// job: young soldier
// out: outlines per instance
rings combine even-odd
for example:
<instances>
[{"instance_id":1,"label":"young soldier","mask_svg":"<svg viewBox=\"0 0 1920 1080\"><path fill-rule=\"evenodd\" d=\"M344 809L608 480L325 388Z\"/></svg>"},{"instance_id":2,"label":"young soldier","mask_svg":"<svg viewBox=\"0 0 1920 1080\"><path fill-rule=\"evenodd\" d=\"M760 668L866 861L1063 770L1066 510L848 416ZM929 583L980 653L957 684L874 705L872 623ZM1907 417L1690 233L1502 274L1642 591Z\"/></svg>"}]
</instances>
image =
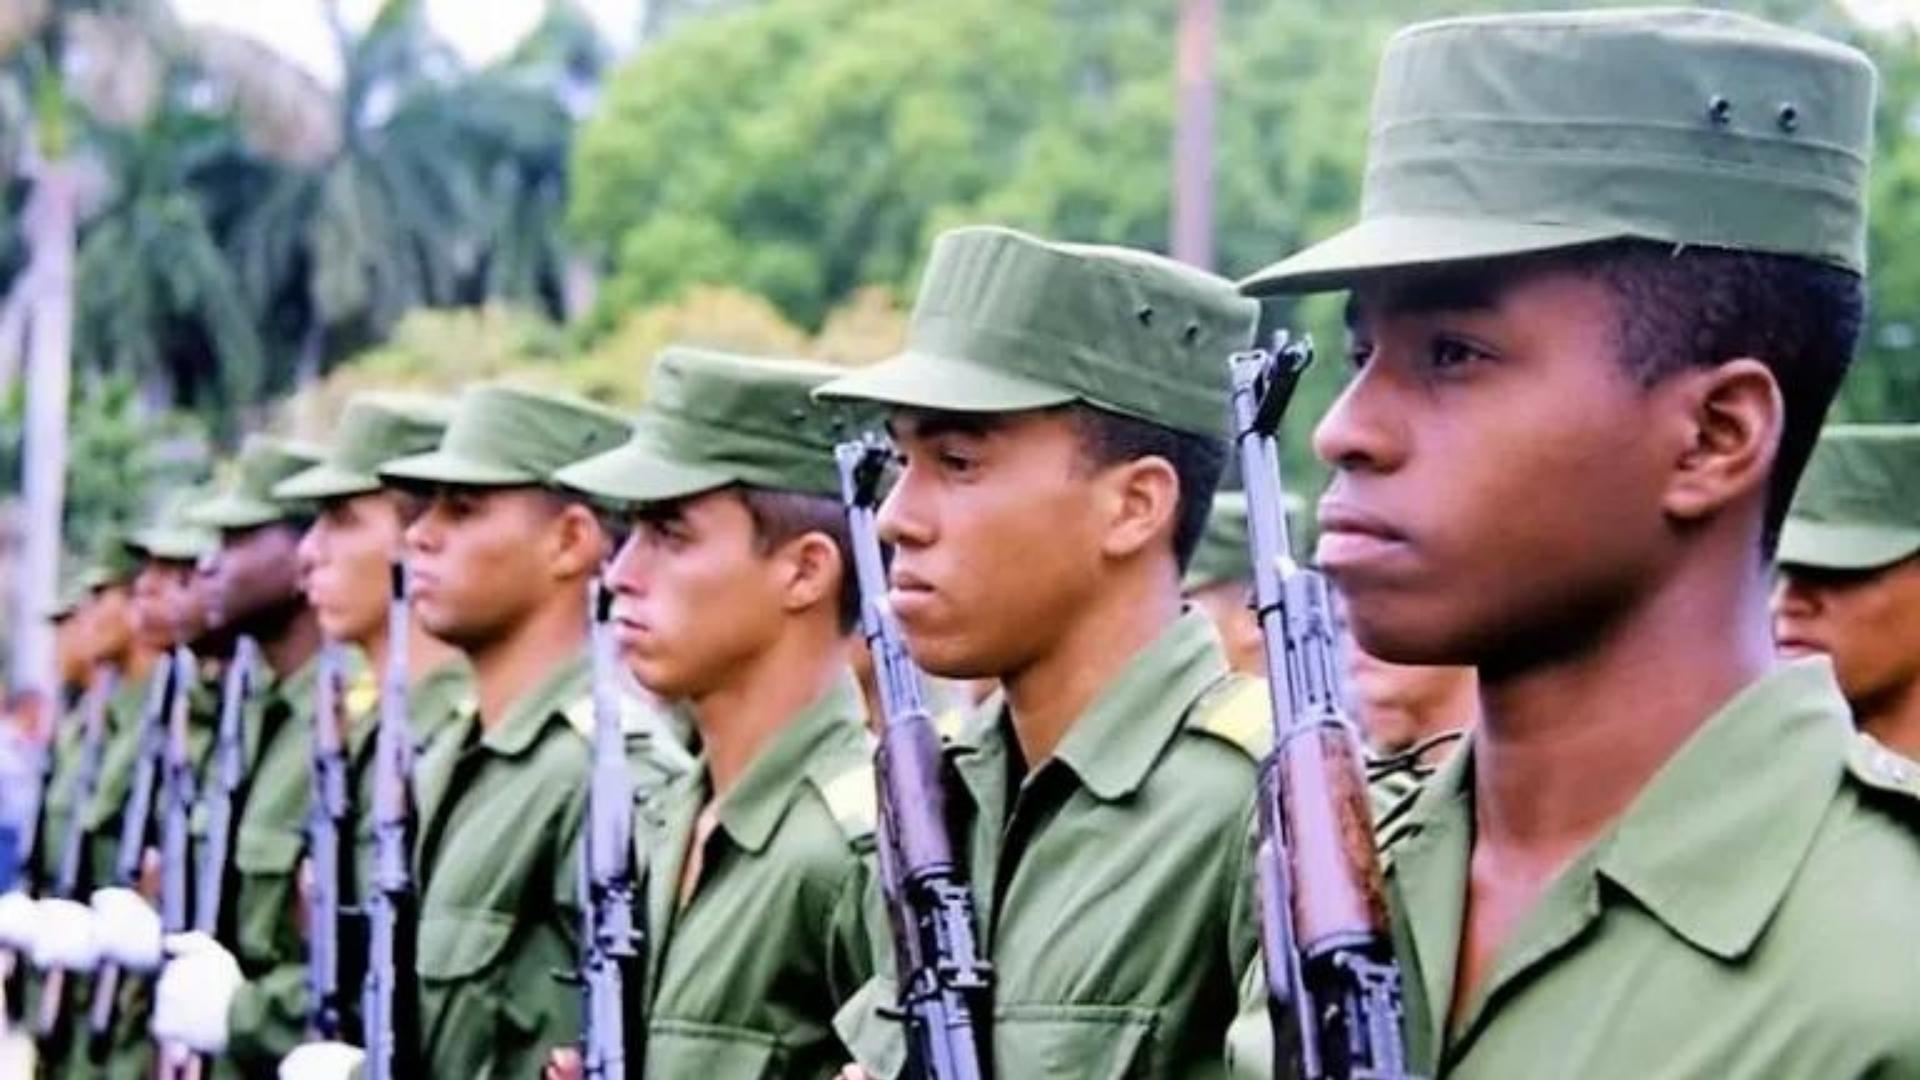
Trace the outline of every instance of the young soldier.
<instances>
[{"instance_id":1,"label":"young soldier","mask_svg":"<svg viewBox=\"0 0 1920 1080\"><path fill-rule=\"evenodd\" d=\"M1231 667L1238 672L1259 678L1264 672L1263 648L1257 621L1250 607L1252 582L1250 549L1248 545L1246 496L1240 491L1221 491L1215 496L1206 527L1182 580L1185 601L1208 616L1220 637Z\"/></svg>"},{"instance_id":2,"label":"young soldier","mask_svg":"<svg viewBox=\"0 0 1920 1080\"><path fill-rule=\"evenodd\" d=\"M392 462L378 470L383 481L428 489L427 507L405 532L415 614L428 633L461 649L472 666L477 706L460 714L417 764L420 832L416 876L421 891L418 959L424 1076L535 1076L550 1049L579 1035L579 991L553 978L577 966L580 923L577 856L586 788L592 715L586 642L588 586L609 546L592 509L552 486L557 469L625 441L629 424L611 413L576 399L491 384L465 391L437 451ZM641 741L636 787L649 792L663 782L669 758L657 731ZM348 1056L305 1057L316 1077Z\"/></svg>"},{"instance_id":3,"label":"young soldier","mask_svg":"<svg viewBox=\"0 0 1920 1080\"><path fill-rule=\"evenodd\" d=\"M1829 656L1859 726L1883 744L1912 758L1920 757L1920 425L1836 425L1821 437L1782 534L1778 556L1781 575L1772 600L1776 643L1786 654L1822 653Z\"/></svg>"},{"instance_id":4,"label":"young soldier","mask_svg":"<svg viewBox=\"0 0 1920 1080\"><path fill-rule=\"evenodd\" d=\"M1226 355L1248 344L1256 310L1219 278L1127 249L1052 244L999 228L947 232L932 252L904 354L823 387L823 395L887 403L904 468L878 515L882 537L894 546L889 596L918 663L941 677L998 679L1003 692L982 707L948 749L950 801L994 970L993 1054L996 1076L1206 1076L1218 1073L1236 985L1255 957L1249 850L1255 774L1268 725L1258 683L1233 681L1218 638L1203 614L1182 611L1181 576L1202 531L1225 458ZM898 1037L898 1023L868 1014L869 1034ZM875 985L872 1006L891 1007L889 992Z\"/></svg>"},{"instance_id":5,"label":"young soldier","mask_svg":"<svg viewBox=\"0 0 1920 1080\"><path fill-rule=\"evenodd\" d=\"M1348 287L1353 379L1314 433L1316 450L1337 472L1319 507L1318 560L1337 580L1361 646L1391 662L1474 665L1480 674L1481 722L1384 839L1415 1074L1456 1077L1848 1077L1920 1075L1920 968L1906 944L1920 936L1920 780L1913 766L1857 738L1827 662L1775 663L1766 610L1773 539L1854 345L1861 314L1865 189L1875 74L1856 51L1749 18L1713 11L1651 10L1464 18L1412 28L1393 39L1383 57L1359 224L1254 276L1244 288L1259 295Z\"/></svg>"},{"instance_id":6,"label":"young soldier","mask_svg":"<svg viewBox=\"0 0 1920 1080\"><path fill-rule=\"evenodd\" d=\"M245 798L238 808L230 858L232 938L219 941L197 932L177 938L156 987L152 1030L157 1039L182 1044L200 1053L228 1057L239 1075L264 1075L297 1040L304 1018L299 1011L304 941L296 922L295 875L306 823L314 658L320 641L317 625L302 596L294 551L307 520L304 508L271 499L272 486L317 461L317 450L298 444L255 436L244 445L225 488L193 511L193 521L221 535L204 580L213 609L210 624L230 634L251 636L259 645L263 667L243 713L243 754L246 764ZM200 708L202 729L210 735L217 723L217 695L206 695Z\"/></svg>"},{"instance_id":7,"label":"young soldier","mask_svg":"<svg viewBox=\"0 0 1920 1080\"><path fill-rule=\"evenodd\" d=\"M861 698L848 666L848 637L859 610L832 446L849 432L835 410L810 402L808 394L840 371L796 361L753 361L689 349L670 349L655 363L637 436L622 448L563 470L559 480L602 500L632 506L633 532L608 572L623 654L643 686L663 699L686 703L702 742L700 763L664 794L648 879L649 977L629 993L646 993L645 1076L821 1077L851 1058L833 1030L834 1013L872 976L888 941L868 905L874 825L874 783ZM578 1070L568 1053L552 1076Z\"/></svg>"},{"instance_id":8,"label":"young soldier","mask_svg":"<svg viewBox=\"0 0 1920 1080\"><path fill-rule=\"evenodd\" d=\"M402 554L404 526L419 509L416 497L383 485L374 470L383 463L434 449L446 427L447 412L431 400L388 394L361 394L348 402L324 461L276 485L274 498L315 504L317 515L301 540L298 552L306 596L325 639L356 648L372 667L349 689L342 740L347 754L352 813L352 861L350 891L339 899L343 907L353 908L368 895L373 855L374 736L380 715L378 696L387 661L392 564ZM410 620L404 647L408 665L407 704L413 745L422 747L449 725L472 691L464 661L456 650L426 633L416 620ZM365 968L365 953L348 949L349 943L365 942L364 935L341 933L341 984L349 1017L358 1017L358 985ZM302 994L302 1010L311 1007Z\"/></svg>"}]
</instances>

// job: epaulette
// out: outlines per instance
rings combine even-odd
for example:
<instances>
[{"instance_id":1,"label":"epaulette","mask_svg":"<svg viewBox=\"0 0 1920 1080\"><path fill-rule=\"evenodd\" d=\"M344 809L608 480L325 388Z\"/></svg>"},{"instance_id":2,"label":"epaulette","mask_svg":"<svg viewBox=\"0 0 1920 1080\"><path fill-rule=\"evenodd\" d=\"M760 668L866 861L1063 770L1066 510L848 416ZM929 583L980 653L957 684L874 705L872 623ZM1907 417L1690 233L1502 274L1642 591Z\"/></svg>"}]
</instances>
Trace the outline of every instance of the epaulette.
<instances>
[{"instance_id":1,"label":"epaulette","mask_svg":"<svg viewBox=\"0 0 1920 1080\"><path fill-rule=\"evenodd\" d=\"M671 735L665 721L650 703L627 694L619 694L620 730L630 751L637 741L645 741L649 756L670 777L686 772L692 767L693 757ZM584 695L561 712L568 725L591 744L595 736L595 712L592 695Z\"/></svg>"},{"instance_id":2,"label":"epaulette","mask_svg":"<svg viewBox=\"0 0 1920 1080\"><path fill-rule=\"evenodd\" d=\"M963 707L955 707L942 711L933 718L933 725L938 736L943 744L949 744L957 740L962 736L971 715L971 710Z\"/></svg>"},{"instance_id":3,"label":"epaulette","mask_svg":"<svg viewBox=\"0 0 1920 1080\"><path fill-rule=\"evenodd\" d=\"M861 851L870 850L874 843L878 817L877 780L874 767L870 760L863 759L838 768L822 768L810 771L808 777L850 845Z\"/></svg>"},{"instance_id":4,"label":"epaulette","mask_svg":"<svg viewBox=\"0 0 1920 1080\"><path fill-rule=\"evenodd\" d=\"M1232 676L1222 680L1204 694L1194 707L1188 729L1221 739L1239 748L1255 760L1263 760L1272 748L1271 705L1264 680L1242 676Z\"/></svg>"},{"instance_id":5,"label":"epaulette","mask_svg":"<svg viewBox=\"0 0 1920 1080\"><path fill-rule=\"evenodd\" d=\"M1920 803L1920 765L1883 745L1871 736L1864 733L1855 733L1849 748L1847 769L1854 779L1868 788Z\"/></svg>"},{"instance_id":6,"label":"epaulette","mask_svg":"<svg viewBox=\"0 0 1920 1080\"><path fill-rule=\"evenodd\" d=\"M378 681L371 672L363 670L355 676L347 686L344 696L345 705L349 717L362 717L370 714L378 705L380 688Z\"/></svg>"}]
</instances>

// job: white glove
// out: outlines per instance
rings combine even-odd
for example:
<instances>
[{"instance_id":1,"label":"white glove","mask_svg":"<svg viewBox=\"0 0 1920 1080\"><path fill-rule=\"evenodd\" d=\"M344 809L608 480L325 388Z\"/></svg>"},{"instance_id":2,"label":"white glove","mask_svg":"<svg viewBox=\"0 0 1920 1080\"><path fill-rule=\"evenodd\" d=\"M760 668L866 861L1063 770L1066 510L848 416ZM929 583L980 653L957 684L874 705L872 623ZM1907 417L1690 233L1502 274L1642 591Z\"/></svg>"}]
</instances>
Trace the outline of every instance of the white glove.
<instances>
[{"instance_id":1,"label":"white glove","mask_svg":"<svg viewBox=\"0 0 1920 1080\"><path fill-rule=\"evenodd\" d=\"M91 901L101 957L133 971L150 972L160 968L162 928L158 915L145 899L131 890L123 888L104 888L94 891Z\"/></svg>"},{"instance_id":2,"label":"white glove","mask_svg":"<svg viewBox=\"0 0 1920 1080\"><path fill-rule=\"evenodd\" d=\"M236 959L209 935L198 932L168 936L166 946L169 957L156 984L151 1031L161 1042L178 1042L202 1054L216 1055L224 1052L229 1037L228 1011L244 980Z\"/></svg>"},{"instance_id":3,"label":"white glove","mask_svg":"<svg viewBox=\"0 0 1920 1080\"><path fill-rule=\"evenodd\" d=\"M99 953L93 914L85 905L66 899L47 899L34 905L33 963L43 970L55 968L84 972L93 970L98 965Z\"/></svg>"},{"instance_id":4,"label":"white glove","mask_svg":"<svg viewBox=\"0 0 1920 1080\"><path fill-rule=\"evenodd\" d=\"M364 1060L364 1051L357 1047L338 1042L315 1042L301 1045L284 1057L278 1068L279 1080L347 1080Z\"/></svg>"},{"instance_id":5,"label":"white glove","mask_svg":"<svg viewBox=\"0 0 1920 1080\"><path fill-rule=\"evenodd\" d=\"M22 891L16 890L0 895L0 948L30 955L33 949L34 933L36 925L36 902Z\"/></svg>"}]
</instances>

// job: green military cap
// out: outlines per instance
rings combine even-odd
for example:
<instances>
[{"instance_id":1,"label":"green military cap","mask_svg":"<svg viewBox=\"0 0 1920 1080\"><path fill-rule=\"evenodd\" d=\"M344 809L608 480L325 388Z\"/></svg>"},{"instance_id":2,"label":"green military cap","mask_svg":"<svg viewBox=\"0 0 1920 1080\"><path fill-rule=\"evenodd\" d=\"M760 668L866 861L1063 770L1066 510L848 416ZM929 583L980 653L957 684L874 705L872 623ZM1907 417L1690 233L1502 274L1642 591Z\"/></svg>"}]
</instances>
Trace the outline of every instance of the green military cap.
<instances>
[{"instance_id":1,"label":"green military cap","mask_svg":"<svg viewBox=\"0 0 1920 1080\"><path fill-rule=\"evenodd\" d=\"M213 492L202 489L176 491L162 500L159 509L147 522L127 537L125 546L139 559L172 562L194 562L218 549L220 539L211 529L196 523L195 512L214 498Z\"/></svg>"},{"instance_id":2,"label":"green military cap","mask_svg":"<svg viewBox=\"0 0 1920 1080\"><path fill-rule=\"evenodd\" d=\"M271 494L278 500L322 500L375 492L382 486L377 468L395 459L430 452L440 443L452 411L437 400L415 395L372 392L356 395L347 403L323 461L276 484Z\"/></svg>"},{"instance_id":3,"label":"green military cap","mask_svg":"<svg viewBox=\"0 0 1920 1080\"><path fill-rule=\"evenodd\" d=\"M436 450L388 462L376 469L380 478L411 484L441 484L468 487L546 486L561 467L619 445L632 433L629 423L616 413L575 397L499 384L485 384L464 391Z\"/></svg>"},{"instance_id":4,"label":"green military cap","mask_svg":"<svg viewBox=\"0 0 1920 1080\"><path fill-rule=\"evenodd\" d=\"M216 530L238 530L254 528L291 518L298 504L276 500L272 491L281 481L316 464L323 456L318 448L289 440L263 436L250 436L232 463L227 481L215 496L195 507L190 514L193 523Z\"/></svg>"},{"instance_id":5,"label":"green military cap","mask_svg":"<svg viewBox=\"0 0 1920 1080\"><path fill-rule=\"evenodd\" d=\"M599 498L634 503L669 501L735 484L807 494L836 495L839 489L833 453L835 443L858 432L848 411L812 400L812 392L846 370L804 361L752 359L714 351L675 346L662 353L650 371L646 400L632 438L626 444L561 470L556 478L560 483Z\"/></svg>"},{"instance_id":6,"label":"green military cap","mask_svg":"<svg viewBox=\"0 0 1920 1080\"><path fill-rule=\"evenodd\" d=\"M1391 39L1380 62L1358 224L1249 277L1241 287L1252 295L1347 288L1357 276L1383 270L1502 257L1625 238L1799 256L1862 273L1865 265L1866 189L1876 77L1869 59L1853 48L1746 16L1712 10L1632 9L1456 18L1409 27Z\"/></svg>"},{"instance_id":7,"label":"green military cap","mask_svg":"<svg viewBox=\"0 0 1920 1080\"><path fill-rule=\"evenodd\" d=\"M1780 540L1777 560L1782 564L1841 570L1873 570L1920 554L1920 424L1878 425L1830 425L1822 434L1795 497Z\"/></svg>"},{"instance_id":8,"label":"green military cap","mask_svg":"<svg viewBox=\"0 0 1920 1080\"><path fill-rule=\"evenodd\" d=\"M974 413L1017 412L1079 402L1174 429L1211 436L1227 435L1227 356L1250 343L1258 309L1221 278L1152 254L1124 248L1052 243L1002 228L972 227L945 232L936 242L914 307L906 350L898 356L830 383L819 391L823 397L862 399L899 406Z\"/></svg>"},{"instance_id":9,"label":"green military cap","mask_svg":"<svg viewBox=\"0 0 1920 1080\"><path fill-rule=\"evenodd\" d=\"M140 556L131 543L131 536L116 532L106 536L95 551L91 568L98 580L95 588L128 582L136 575L140 567Z\"/></svg>"},{"instance_id":10,"label":"green military cap","mask_svg":"<svg viewBox=\"0 0 1920 1080\"><path fill-rule=\"evenodd\" d=\"M96 585L93 575L82 571L63 574L52 605L46 612L46 619L58 623L70 617L89 600Z\"/></svg>"}]
</instances>

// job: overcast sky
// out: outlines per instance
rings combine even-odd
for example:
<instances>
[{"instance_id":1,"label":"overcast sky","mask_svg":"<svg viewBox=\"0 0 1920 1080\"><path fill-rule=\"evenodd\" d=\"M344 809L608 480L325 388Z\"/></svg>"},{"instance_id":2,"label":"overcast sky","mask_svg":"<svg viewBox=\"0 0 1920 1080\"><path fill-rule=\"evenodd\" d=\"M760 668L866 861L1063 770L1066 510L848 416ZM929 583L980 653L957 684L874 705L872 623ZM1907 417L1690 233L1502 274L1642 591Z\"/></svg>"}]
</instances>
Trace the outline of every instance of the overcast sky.
<instances>
[{"instance_id":1,"label":"overcast sky","mask_svg":"<svg viewBox=\"0 0 1920 1080\"><path fill-rule=\"evenodd\" d=\"M319 0L174 0L176 10L188 21L213 23L237 29L259 38L299 62L330 83L337 79L338 67L323 20ZM545 6L545 0L427 0L430 16L438 31L471 60L482 62L508 51L534 25ZM606 35L622 49L633 40L642 0L579 0L600 23ZM380 6L380 0L341 0L341 8L351 23L365 23Z\"/></svg>"}]
</instances>

